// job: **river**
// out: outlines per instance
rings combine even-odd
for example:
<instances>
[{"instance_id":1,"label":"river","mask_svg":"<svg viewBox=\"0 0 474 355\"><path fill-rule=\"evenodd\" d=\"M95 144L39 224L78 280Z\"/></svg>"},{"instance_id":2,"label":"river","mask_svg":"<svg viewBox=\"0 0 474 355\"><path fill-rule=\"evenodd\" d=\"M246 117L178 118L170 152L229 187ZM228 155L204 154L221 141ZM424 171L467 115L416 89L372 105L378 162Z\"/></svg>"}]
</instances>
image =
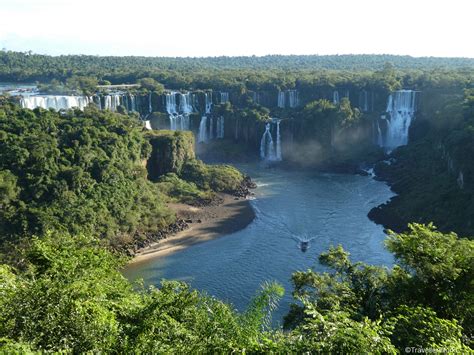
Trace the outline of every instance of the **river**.
<instances>
[{"instance_id":1,"label":"river","mask_svg":"<svg viewBox=\"0 0 474 355\"><path fill-rule=\"evenodd\" d=\"M159 285L161 278L187 281L195 288L232 304L239 310L244 310L250 299L265 281L277 281L283 285L286 292L273 316L273 323L277 326L288 311L292 298L291 276L294 271L312 268L319 272L325 269L317 262L317 256L331 246L340 244L351 253L352 261L362 261L370 264L392 266L394 258L385 248L383 242L385 238L383 227L373 223L366 217L370 209L388 200L393 194L387 185L367 176L286 171L278 168L265 168L259 165L241 165L237 167L251 175L258 187L255 191L255 198L251 202L256 214L255 220L243 230L211 241L195 245L172 254L128 267L123 273L131 280L143 278L146 284ZM301 241L309 241L305 253L301 248Z\"/></svg>"}]
</instances>

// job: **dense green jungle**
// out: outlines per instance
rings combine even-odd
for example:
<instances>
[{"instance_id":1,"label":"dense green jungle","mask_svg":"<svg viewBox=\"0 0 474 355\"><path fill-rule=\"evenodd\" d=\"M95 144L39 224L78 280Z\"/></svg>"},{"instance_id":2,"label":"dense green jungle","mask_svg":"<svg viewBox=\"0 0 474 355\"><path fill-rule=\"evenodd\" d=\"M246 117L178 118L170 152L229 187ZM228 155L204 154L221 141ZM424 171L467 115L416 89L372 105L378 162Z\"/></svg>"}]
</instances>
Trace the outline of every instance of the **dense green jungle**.
<instances>
[{"instance_id":1,"label":"dense green jungle","mask_svg":"<svg viewBox=\"0 0 474 355\"><path fill-rule=\"evenodd\" d=\"M5 92L0 99L0 351L7 353L233 353L401 353L424 349L441 352L468 353L474 352L474 164L474 58L419 58L385 55L289 56L187 58L50 56L0 50L0 81L18 85L33 83L38 91L25 96ZM245 196L253 186L250 179L231 163L256 161L293 171L310 171L365 175L375 173L375 179L385 181L397 195L369 212L369 218L387 229L386 247L396 260L392 267L375 266L352 260L344 245L335 245L314 259L327 271L294 270L290 291L270 279L260 287L244 312L236 310L233 305L194 289L182 281L166 280L158 288L128 281L120 272L137 250L180 230L183 223L167 205L177 203L199 206L214 203L221 193ZM284 292L292 294L294 301L282 327L272 327L271 316ZM403 115L395 102L391 112L386 101L410 98L410 125L397 127L385 115ZM60 97L75 97L74 107L66 107ZM268 135L275 140L275 152L268 144Z\"/></svg>"}]
</instances>

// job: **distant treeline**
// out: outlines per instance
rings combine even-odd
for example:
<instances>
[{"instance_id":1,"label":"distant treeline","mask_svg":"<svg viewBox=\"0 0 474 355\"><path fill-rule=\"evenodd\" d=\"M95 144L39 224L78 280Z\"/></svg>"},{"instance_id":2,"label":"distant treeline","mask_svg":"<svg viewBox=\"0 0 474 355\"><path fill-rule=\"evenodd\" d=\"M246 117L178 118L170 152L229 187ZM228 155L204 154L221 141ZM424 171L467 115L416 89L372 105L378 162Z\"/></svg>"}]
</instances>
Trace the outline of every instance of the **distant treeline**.
<instances>
[{"instance_id":1,"label":"distant treeline","mask_svg":"<svg viewBox=\"0 0 474 355\"><path fill-rule=\"evenodd\" d=\"M387 66L394 70L410 73L413 78L419 77L431 72L442 73L447 71L456 72L459 79L466 76L472 77L474 58L416 58L408 56L380 55L337 55L321 56L313 55L287 56L275 55L260 57L218 57L196 58L142 57L108 57L77 55L61 56L57 57L20 52L0 51L0 81L26 82L31 81L48 82L54 79L63 81L74 76L84 76L93 77L106 84L134 83L141 78L150 77L172 89L205 89L210 88L233 89L284 89L303 86L316 81L330 85L347 82L367 81L367 77L374 72L387 70Z\"/></svg>"}]
</instances>

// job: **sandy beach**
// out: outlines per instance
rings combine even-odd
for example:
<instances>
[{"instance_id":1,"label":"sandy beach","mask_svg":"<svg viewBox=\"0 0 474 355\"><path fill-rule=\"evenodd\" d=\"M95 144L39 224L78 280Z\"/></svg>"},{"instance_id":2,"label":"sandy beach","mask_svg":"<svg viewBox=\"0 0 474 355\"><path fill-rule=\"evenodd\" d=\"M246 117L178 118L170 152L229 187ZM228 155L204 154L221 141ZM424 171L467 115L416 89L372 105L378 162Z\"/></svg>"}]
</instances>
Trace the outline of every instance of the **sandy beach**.
<instances>
[{"instance_id":1,"label":"sandy beach","mask_svg":"<svg viewBox=\"0 0 474 355\"><path fill-rule=\"evenodd\" d=\"M199 207L175 203L169 205L176 213L178 217L186 220L190 228L180 232L165 239L151 245L139 251L129 263L138 263L169 254L185 248L195 244L200 243L228 234L238 231L246 227L256 217L248 199L244 198L237 198L231 195L225 194L218 194L223 200L222 204Z\"/></svg>"}]
</instances>

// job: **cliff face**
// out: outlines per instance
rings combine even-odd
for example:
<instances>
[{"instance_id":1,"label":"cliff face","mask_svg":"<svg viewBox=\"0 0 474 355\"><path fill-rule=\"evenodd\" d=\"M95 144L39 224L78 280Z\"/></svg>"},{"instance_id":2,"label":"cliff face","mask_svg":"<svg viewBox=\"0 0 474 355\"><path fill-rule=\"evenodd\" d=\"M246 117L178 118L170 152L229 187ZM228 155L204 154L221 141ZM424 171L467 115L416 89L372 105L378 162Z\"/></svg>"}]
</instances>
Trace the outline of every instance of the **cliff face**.
<instances>
[{"instance_id":1,"label":"cliff face","mask_svg":"<svg viewBox=\"0 0 474 355\"><path fill-rule=\"evenodd\" d=\"M194 144L194 137L192 132L186 131L152 131L147 134L152 148L152 153L147 163L148 176L150 180L155 181L162 175L169 173L175 173L179 175L185 162L195 159Z\"/></svg>"}]
</instances>

